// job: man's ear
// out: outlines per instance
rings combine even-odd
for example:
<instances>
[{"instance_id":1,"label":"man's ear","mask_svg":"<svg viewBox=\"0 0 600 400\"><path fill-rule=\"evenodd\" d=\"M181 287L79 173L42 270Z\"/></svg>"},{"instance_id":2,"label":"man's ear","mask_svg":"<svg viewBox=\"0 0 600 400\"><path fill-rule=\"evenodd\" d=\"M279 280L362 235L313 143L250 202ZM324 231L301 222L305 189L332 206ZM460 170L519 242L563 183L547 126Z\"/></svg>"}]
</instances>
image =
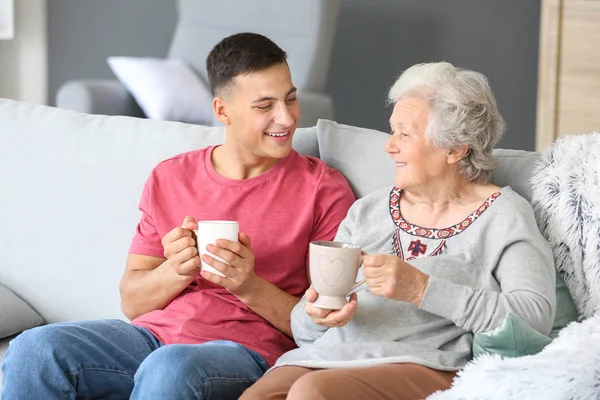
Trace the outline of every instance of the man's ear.
<instances>
[{"instance_id":1,"label":"man's ear","mask_svg":"<svg viewBox=\"0 0 600 400\"><path fill-rule=\"evenodd\" d=\"M449 164L455 164L459 162L465 157L467 156L470 150L468 146L467 145L463 145L463 146L456 147L448 149L447 158L448 165Z\"/></svg>"},{"instance_id":2,"label":"man's ear","mask_svg":"<svg viewBox=\"0 0 600 400\"><path fill-rule=\"evenodd\" d=\"M214 96L212 104L214 113L218 120L226 126L231 124L231 122L229 106L226 100L218 96Z\"/></svg>"}]
</instances>

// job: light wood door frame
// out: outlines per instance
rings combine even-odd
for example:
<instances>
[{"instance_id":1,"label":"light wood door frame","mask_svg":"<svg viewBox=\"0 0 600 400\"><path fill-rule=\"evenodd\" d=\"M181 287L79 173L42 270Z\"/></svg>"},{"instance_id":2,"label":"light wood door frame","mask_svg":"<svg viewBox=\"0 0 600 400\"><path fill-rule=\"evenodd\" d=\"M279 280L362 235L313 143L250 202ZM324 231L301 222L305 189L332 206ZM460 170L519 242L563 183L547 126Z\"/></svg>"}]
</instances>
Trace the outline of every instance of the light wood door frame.
<instances>
[{"instance_id":1,"label":"light wood door frame","mask_svg":"<svg viewBox=\"0 0 600 400\"><path fill-rule=\"evenodd\" d=\"M536 150L541 150L555 141L557 137L558 117L559 86L561 46L562 18L564 0L541 0L541 7L540 33L539 44L538 71L537 106L536 137Z\"/></svg>"}]
</instances>

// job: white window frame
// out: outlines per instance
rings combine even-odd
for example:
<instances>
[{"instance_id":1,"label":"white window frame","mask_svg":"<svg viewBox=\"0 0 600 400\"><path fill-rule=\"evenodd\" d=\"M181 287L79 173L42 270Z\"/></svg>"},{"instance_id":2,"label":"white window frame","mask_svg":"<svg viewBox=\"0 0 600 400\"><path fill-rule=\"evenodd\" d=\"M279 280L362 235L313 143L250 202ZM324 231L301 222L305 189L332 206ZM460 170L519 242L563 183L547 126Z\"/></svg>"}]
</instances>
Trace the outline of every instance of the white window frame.
<instances>
[{"instance_id":1,"label":"white window frame","mask_svg":"<svg viewBox=\"0 0 600 400\"><path fill-rule=\"evenodd\" d=\"M10 40L14 38L14 0L0 0L0 40Z\"/></svg>"}]
</instances>

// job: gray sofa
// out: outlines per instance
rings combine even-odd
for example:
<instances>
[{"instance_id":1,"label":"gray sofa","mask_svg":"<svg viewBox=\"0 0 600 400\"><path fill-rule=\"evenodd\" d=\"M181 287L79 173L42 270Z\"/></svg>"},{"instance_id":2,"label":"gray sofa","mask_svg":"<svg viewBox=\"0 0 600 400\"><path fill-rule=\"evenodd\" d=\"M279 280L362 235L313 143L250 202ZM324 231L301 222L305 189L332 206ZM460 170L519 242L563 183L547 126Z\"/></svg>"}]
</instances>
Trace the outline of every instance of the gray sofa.
<instances>
[{"instance_id":1,"label":"gray sofa","mask_svg":"<svg viewBox=\"0 0 600 400\"><path fill-rule=\"evenodd\" d=\"M0 99L0 282L32 307L48 323L60 321L103 318L125 318L120 308L118 286L125 264L128 248L140 215L137 207L143 184L152 168L160 161L175 154L221 142L224 138L224 128L199 126L129 117L93 115ZM320 120L316 126L298 129L294 137L294 147L301 153L319 157L345 174L358 198L380 187L393 185L395 167L383 149L388 137L386 133ZM539 154L513 150L497 150L496 154L500 163L494 175L494 182L500 186L508 185L527 198L532 195L528 179ZM0 359L4 354L10 338L0 339ZM7 304L0 304L0 315L6 311Z\"/></svg>"}]
</instances>

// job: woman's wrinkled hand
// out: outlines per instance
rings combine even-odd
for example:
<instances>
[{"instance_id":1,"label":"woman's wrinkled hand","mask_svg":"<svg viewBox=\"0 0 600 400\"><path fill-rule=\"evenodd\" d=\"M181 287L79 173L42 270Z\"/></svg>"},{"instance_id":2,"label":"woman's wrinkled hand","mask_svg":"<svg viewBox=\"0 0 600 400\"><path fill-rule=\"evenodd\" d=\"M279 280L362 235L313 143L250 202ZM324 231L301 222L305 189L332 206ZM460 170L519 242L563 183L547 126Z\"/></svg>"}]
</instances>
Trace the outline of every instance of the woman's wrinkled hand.
<instances>
[{"instance_id":1,"label":"woman's wrinkled hand","mask_svg":"<svg viewBox=\"0 0 600 400\"><path fill-rule=\"evenodd\" d=\"M343 327L352 319L357 309L357 297L356 293L351 293L349 302L341 309L337 310L324 309L313 306L313 302L318 298L317 292L311 287L304 293L307 300L305 308L306 313L311 317L316 324L329 328Z\"/></svg>"},{"instance_id":2,"label":"woman's wrinkled hand","mask_svg":"<svg viewBox=\"0 0 600 400\"><path fill-rule=\"evenodd\" d=\"M408 302L418 306L421 304L429 280L429 276L396 256L383 254L373 254L365 257L363 273L367 284L369 285L371 293L381 297Z\"/></svg>"}]
</instances>

